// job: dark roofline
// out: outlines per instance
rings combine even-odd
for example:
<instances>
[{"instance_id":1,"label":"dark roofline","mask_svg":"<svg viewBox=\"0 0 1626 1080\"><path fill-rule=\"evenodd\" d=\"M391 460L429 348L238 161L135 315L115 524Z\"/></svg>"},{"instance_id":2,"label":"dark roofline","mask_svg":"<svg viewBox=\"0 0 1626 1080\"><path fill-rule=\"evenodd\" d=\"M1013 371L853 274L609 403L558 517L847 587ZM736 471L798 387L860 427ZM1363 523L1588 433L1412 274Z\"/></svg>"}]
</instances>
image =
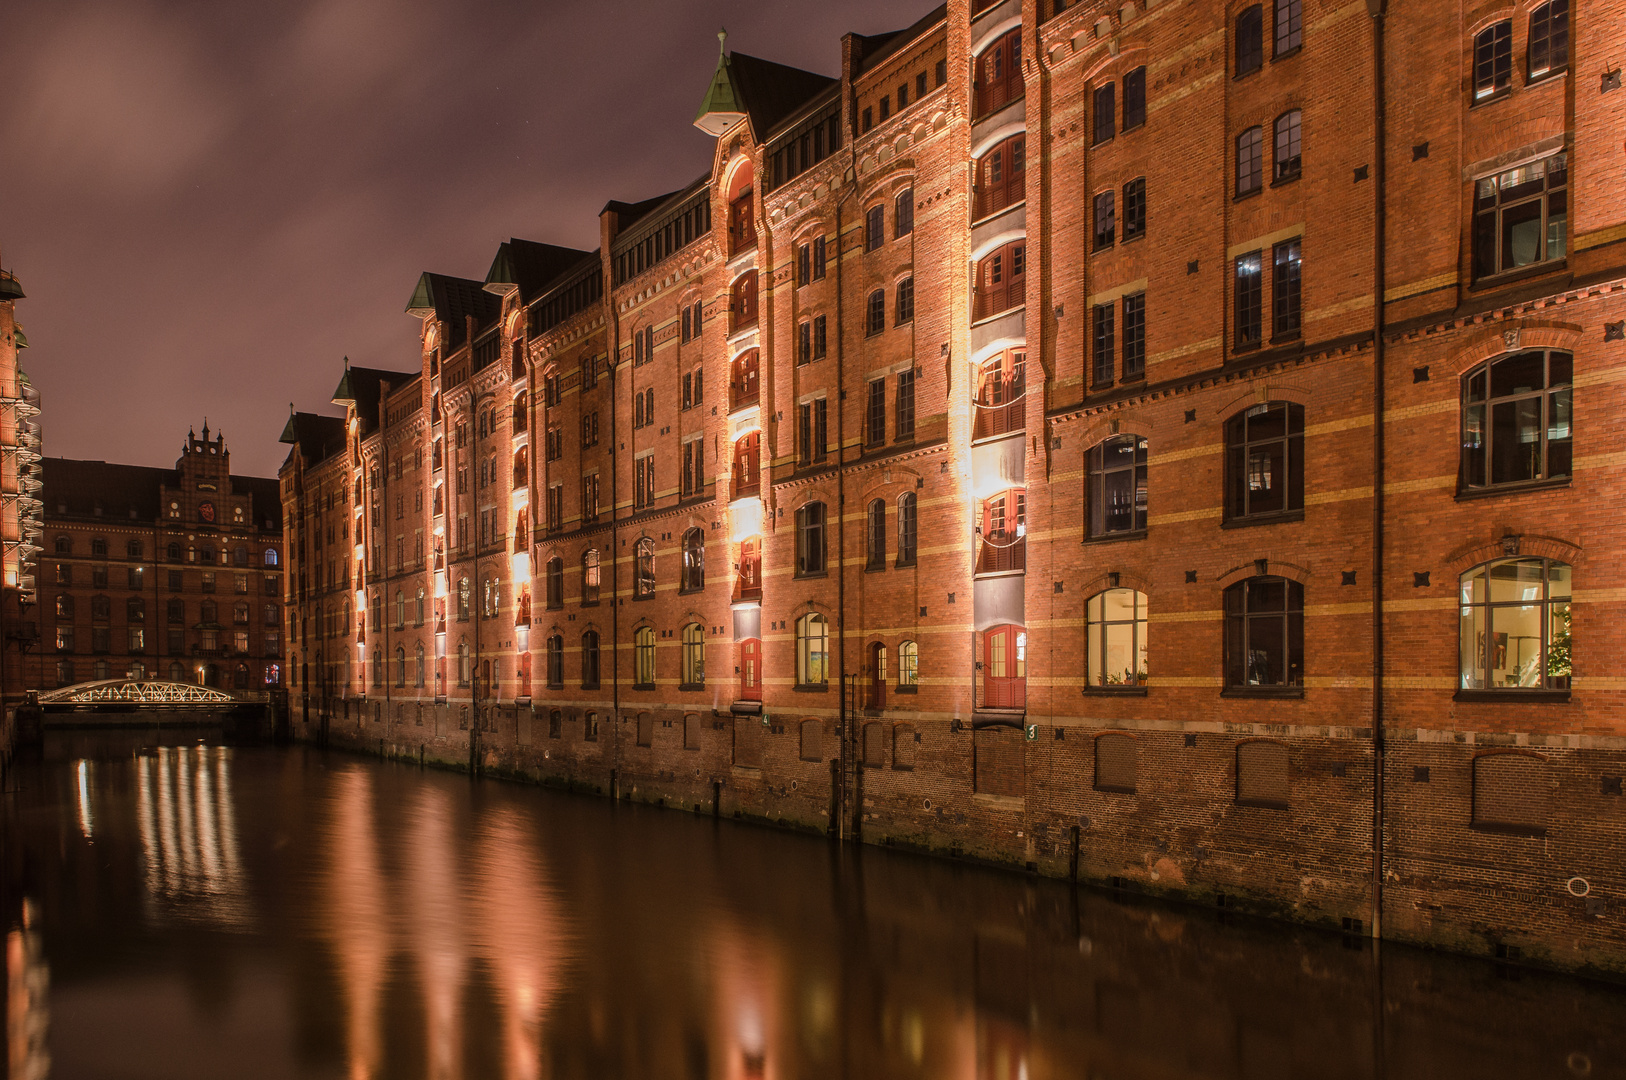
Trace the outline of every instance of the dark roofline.
<instances>
[{"instance_id":1,"label":"dark roofline","mask_svg":"<svg viewBox=\"0 0 1626 1080\"><path fill-rule=\"evenodd\" d=\"M859 70L854 73L855 77L864 74L913 42L938 23L946 20L946 3L936 8L910 26L890 34L868 36L854 34L855 38L864 44L859 57ZM871 52L871 43L878 43Z\"/></svg>"}]
</instances>

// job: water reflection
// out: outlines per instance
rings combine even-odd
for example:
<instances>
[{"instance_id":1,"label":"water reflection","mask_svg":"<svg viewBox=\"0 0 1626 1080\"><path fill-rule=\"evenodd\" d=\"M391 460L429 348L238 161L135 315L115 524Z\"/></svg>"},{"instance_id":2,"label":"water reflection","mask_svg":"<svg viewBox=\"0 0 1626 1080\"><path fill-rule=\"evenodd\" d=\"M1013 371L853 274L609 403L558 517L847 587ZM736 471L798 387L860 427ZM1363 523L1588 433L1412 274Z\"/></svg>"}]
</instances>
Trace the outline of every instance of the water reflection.
<instances>
[{"instance_id":1,"label":"water reflection","mask_svg":"<svg viewBox=\"0 0 1626 1080\"><path fill-rule=\"evenodd\" d=\"M1391 947L1380 961L1364 943L1192 909L1135 903L1030 878L874 850L838 852L816 839L311 751L182 746L55 758L24 770L4 816L8 1063L14 1075L105 1075L107 1052L161 1077L221 1075L221 1061L250 1061L253 1076L729 1080L872 1077L900 1080L1045 1080L1052 1077L1367 1078L1603 1076L1623 1068L1626 994L1601 985ZM93 1069L85 1047L107 1048Z\"/></svg>"}]
</instances>

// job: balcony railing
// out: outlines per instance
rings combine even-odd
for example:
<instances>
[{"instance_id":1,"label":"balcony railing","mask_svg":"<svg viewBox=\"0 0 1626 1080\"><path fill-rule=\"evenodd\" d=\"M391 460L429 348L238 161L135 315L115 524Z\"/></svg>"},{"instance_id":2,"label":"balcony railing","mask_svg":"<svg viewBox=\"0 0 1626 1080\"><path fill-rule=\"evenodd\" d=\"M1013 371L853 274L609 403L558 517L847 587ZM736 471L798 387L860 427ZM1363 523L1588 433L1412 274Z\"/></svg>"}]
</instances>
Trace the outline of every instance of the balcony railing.
<instances>
[{"instance_id":1,"label":"balcony railing","mask_svg":"<svg viewBox=\"0 0 1626 1080\"><path fill-rule=\"evenodd\" d=\"M982 439L1022 430L1025 426L1025 396L1019 396L1014 399L998 405L975 404L974 439Z\"/></svg>"}]
</instances>

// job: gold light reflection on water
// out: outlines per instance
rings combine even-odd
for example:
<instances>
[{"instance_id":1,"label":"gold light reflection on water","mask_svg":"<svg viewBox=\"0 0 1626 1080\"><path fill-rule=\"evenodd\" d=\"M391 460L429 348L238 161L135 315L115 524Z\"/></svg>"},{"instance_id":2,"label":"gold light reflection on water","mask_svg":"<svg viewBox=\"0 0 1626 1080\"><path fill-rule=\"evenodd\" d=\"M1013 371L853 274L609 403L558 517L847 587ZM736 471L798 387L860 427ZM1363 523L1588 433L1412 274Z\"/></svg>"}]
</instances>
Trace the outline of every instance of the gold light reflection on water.
<instances>
[{"instance_id":1,"label":"gold light reflection on water","mask_svg":"<svg viewBox=\"0 0 1626 1080\"><path fill-rule=\"evenodd\" d=\"M95 830L90 798L90 761L82 758L77 762L76 773L78 820L81 833L87 839L91 839Z\"/></svg>"},{"instance_id":2,"label":"gold light reflection on water","mask_svg":"<svg viewBox=\"0 0 1626 1080\"><path fill-rule=\"evenodd\" d=\"M36 927L36 908L33 900L24 900L22 907L22 925L7 934L5 942L6 976L6 1036L8 1075L13 1080L43 1080L49 1073L51 1059L47 1044L49 971L40 934Z\"/></svg>"},{"instance_id":3,"label":"gold light reflection on water","mask_svg":"<svg viewBox=\"0 0 1626 1080\"><path fill-rule=\"evenodd\" d=\"M345 1003L349 1077L358 1080L379 1075L386 1037L384 1002L393 957L409 960L422 1001L423 1047L429 1078L448 1080L464 1075L469 988L477 962L489 975L500 1013L502 1076L518 1080L541 1078L543 1018L558 989L565 956L559 906L539 856L540 842L530 821L508 808L493 809L471 827L458 816L445 791L426 786L412 796L401 819L391 823L391 833L401 838L395 872L386 869L371 773L358 768L340 774L327 831L330 854L320 887L326 912L323 931L333 947Z\"/></svg>"},{"instance_id":4,"label":"gold light reflection on water","mask_svg":"<svg viewBox=\"0 0 1626 1080\"><path fill-rule=\"evenodd\" d=\"M202 918L230 929L245 929L251 922L232 801L229 749L223 747L161 747L137 760L137 816L143 849L149 914Z\"/></svg>"}]
</instances>

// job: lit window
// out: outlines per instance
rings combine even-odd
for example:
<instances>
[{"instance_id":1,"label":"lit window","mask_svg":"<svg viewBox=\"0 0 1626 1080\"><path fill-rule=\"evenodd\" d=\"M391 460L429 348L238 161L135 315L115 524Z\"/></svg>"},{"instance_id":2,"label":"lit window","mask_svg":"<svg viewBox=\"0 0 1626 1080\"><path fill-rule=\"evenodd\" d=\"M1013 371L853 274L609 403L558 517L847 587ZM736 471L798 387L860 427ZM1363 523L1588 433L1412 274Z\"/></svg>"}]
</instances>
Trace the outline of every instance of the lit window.
<instances>
[{"instance_id":1,"label":"lit window","mask_svg":"<svg viewBox=\"0 0 1626 1080\"><path fill-rule=\"evenodd\" d=\"M797 684L804 686L827 686L827 665L828 657L827 624L823 614L809 613L796 621L797 671Z\"/></svg>"},{"instance_id":2,"label":"lit window","mask_svg":"<svg viewBox=\"0 0 1626 1080\"><path fill-rule=\"evenodd\" d=\"M1086 661L1088 684L1095 687L1125 687L1144 686L1147 681L1147 596L1133 589L1116 588L1107 590L1089 598L1086 605Z\"/></svg>"},{"instance_id":3,"label":"lit window","mask_svg":"<svg viewBox=\"0 0 1626 1080\"><path fill-rule=\"evenodd\" d=\"M1465 690L1569 690L1571 677L1571 568L1568 564L1540 558L1503 559L1476 567L1460 578L1459 688Z\"/></svg>"}]
</instances>

